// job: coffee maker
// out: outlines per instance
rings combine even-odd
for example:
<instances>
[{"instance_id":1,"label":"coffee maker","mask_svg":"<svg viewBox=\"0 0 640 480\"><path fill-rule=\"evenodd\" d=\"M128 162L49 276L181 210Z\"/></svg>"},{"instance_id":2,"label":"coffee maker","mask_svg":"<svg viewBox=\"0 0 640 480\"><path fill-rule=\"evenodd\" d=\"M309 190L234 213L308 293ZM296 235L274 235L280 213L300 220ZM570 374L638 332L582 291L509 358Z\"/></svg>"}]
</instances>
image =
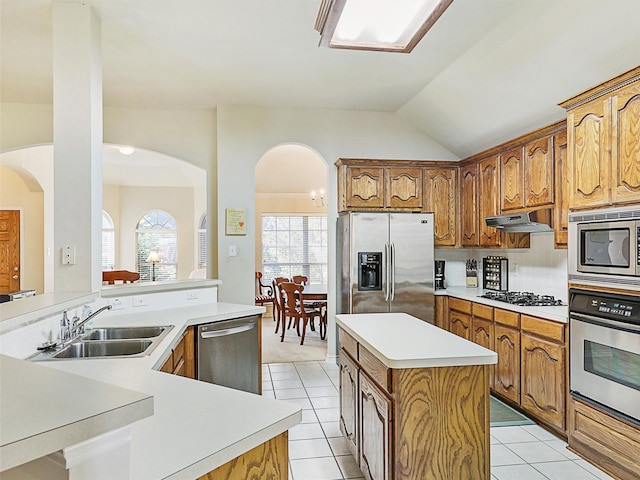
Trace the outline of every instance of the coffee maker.
<instances>
[{"instance_id":1,"label":"coffee maker","mask_svg":"<svg viewBox=\"0 0 640 480\"><path fill-rule=\"evenodd\" d=\"M435 260L435 290L441 289L445 289L445 260Z\"/></svg>"}]
</instances>

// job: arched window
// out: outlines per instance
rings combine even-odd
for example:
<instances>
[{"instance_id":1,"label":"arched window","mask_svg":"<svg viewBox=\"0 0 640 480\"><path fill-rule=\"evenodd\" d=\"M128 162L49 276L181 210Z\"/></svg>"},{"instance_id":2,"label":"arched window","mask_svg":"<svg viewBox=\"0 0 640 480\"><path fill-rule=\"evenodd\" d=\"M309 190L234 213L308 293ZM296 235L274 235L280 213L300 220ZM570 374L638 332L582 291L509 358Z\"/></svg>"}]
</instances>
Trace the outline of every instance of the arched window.
<instances>
[{"instance_id":1,"label":"arched window","mask_svg":"<svg viewBox=\"0 0 640 480\"><path fill-rule=\"evenodd\" d=\"M113 221L107 212L103 210L102 213L102 271L115 270L115 230Z\"/></svg>"},{"instance_id":2,"label":"arched window","mask_svg":"<svg viewBox=\"0 0 640 480\"><path fill-rule=\"evenodd\" d=\"M155 281L177 279L177 228L175 220L168 212L156 210L148 213L139 220L136 230L137 270L141 276L140 281Z\"/></svg>"},{"instance_id":3,"label":"arched window","mask_svg":"<svg viewBox=\"0 0 640 480\"><path fill-rule=\"evenodd\" d=\"M199 228L197 233L198 235L198 268L206 268L207 258L207 218L206 214L203 214L200 220Z\"/></svg>"}]
</instances>

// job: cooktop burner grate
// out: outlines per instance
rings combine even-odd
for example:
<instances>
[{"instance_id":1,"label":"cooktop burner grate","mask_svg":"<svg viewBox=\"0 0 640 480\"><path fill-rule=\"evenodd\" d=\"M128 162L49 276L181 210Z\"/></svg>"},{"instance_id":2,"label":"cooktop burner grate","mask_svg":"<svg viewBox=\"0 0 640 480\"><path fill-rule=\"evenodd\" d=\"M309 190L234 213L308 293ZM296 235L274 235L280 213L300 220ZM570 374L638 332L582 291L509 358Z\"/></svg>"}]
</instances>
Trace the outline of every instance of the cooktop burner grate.
<instances>
[{"instance_id":1,"label":"cooktop burner grate","mask_svg":"<svg viewBox=\"0 0 640 480\"><path fill-rule=\"evenodd\" d=\"M550 295L539 295L531 292L487 291L481 297L516 305L529 306L559 306L563 305L562 301Z\"/></svg>"}]
</instances>

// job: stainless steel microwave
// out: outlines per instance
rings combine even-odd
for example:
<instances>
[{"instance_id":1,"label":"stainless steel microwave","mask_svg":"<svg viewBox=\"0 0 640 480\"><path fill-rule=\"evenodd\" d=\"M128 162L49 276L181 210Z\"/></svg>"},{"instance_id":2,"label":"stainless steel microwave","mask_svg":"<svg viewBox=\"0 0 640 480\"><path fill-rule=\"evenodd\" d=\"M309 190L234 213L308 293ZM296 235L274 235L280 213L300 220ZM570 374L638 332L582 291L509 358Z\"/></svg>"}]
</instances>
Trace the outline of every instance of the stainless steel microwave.
<instances>
[{"instance_id":1,"label":"stainless steel microwave","mask_svg":"<svg viewBox=\"0 0 640 480\"><path fill-rule=\"evenodd\" d=\"M568 254L569 280L575 282L580 280L602 284L630 286L640 286L640 207L635 206L572 213L569 217L569 237Z\"/></svg>"}]
</instances>

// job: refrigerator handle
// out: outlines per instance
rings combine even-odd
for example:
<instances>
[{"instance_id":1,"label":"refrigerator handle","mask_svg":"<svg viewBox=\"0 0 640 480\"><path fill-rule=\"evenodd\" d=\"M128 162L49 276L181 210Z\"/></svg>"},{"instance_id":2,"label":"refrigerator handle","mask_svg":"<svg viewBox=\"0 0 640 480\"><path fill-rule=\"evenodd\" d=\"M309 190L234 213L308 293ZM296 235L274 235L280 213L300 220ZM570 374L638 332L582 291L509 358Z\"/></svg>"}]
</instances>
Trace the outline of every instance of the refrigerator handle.
<instances>
[{"instance_id":1,"label":"refrigerator handle","mask_svg":"<svg viewBox=\"0 0 640 480\"><path fill-rule=\"evenodd\" d=\"M384 260L385 270L385 302L389 301L390 293L390 244L385 242L385 256Z\"/></svg>"},{"instance_id":2,"label":"refrigerator handle","mask_svg":"<svg viewBox=\"0 0 640 480\"><path fill-rule=\"evenodd\" d=\"M395 244L391 242L390 247L391 258L390 261L390 275L391 279L390 284L391 295L390 296L390 300L393 301L395 296Z\"/></svg>"}]
</instances>

